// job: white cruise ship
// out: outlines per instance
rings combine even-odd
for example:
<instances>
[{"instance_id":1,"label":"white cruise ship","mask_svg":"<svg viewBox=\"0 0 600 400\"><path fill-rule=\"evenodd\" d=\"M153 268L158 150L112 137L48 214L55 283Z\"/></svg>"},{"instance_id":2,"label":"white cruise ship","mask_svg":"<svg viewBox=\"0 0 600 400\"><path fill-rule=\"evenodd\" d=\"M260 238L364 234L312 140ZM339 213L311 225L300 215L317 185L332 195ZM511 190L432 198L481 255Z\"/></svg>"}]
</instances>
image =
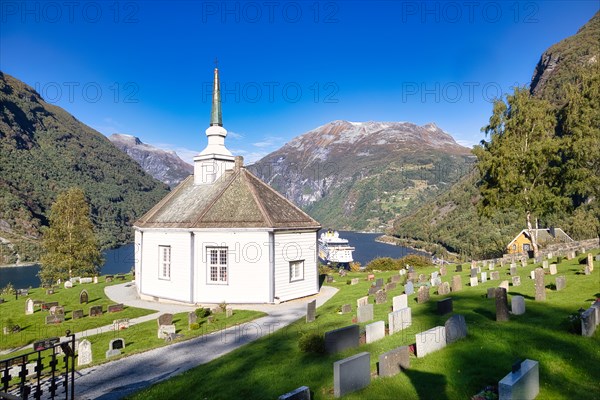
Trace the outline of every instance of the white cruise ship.
<instances>
[{"instance_id":1,"label":"white cruise ship","mask_svg":"<svg viewBox=\"0 0 600 400\"><path fill-rule=\"evenodd\" d=\"M348 264L353 261L353 256L352 254L355 249L354 247L350 246L348 240L339 237L339 233L336 231L329 230L326 232L321 233L318 243L319 247L319 257L328 264L334 263L343 264Z\"/></svg>"}]
</instances>

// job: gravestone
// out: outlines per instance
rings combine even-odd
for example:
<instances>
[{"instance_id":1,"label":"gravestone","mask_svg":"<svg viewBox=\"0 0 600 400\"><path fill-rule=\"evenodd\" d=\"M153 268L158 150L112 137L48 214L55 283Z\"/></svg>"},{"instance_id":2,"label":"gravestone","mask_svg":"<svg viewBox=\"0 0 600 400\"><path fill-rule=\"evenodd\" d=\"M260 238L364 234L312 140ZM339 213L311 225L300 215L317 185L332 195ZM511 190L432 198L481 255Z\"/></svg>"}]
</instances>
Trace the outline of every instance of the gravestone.
<instances>
[{"instance_id":1,"label":"gravestone","mask_svg":"<svg viewBox=\"0 0 600 400\"><path fill-rule=\"evenodd\" d=\"M550 264L549 268L550 274L551 275L556 275L557 273L557 265L555 264Z\"/></svg>"},{"instance_id":2,"label":"gravestone","mask_svg":"<svg viewBox=\"0 0 600 400\"><path fill-rule=\"evenodd\" d=\"M496 321L500 322L509 320L509 312L507 298L507 291L503 288L496 288L495 294L496 302Z\"/></svg>"},{"instance_id":3,"label":"gravestone","mask_svg":"<svg viewBox=\"0 0 600 400\"><path fill-rule=\"evenodd\" d=\"M370 286L368 291L368 295L375 295L379 289L378 287L374 286Z\"/></svg>"},{"instance_id":4,"label":"gravestone","mask_svg":"<svg viewBox=\"0 0 600 400\"><path fill-rule=\"evenodd\" d=\"M478 273L478 272L477 268L471 268L470 273L470 277L472 278L476 278Z\"/></svg>"},{"instance_id":5,"label":"gravestone","mask_svg":"<svg viewBox=\"0 0 600 400\"><path fill-rule=\"evenodd\" d=\"M403 346L387 352L380 355L379 358L378 375L381 377L388 377L393 376L401 372L402 369L408 369L410 366L410 355L408 346Z\"/></svg>"},{"instance_id":6,"label":"gravestone","mask_svg":"<svg viewBox=\"0 0 600 400\"><path fill-rule=\"evenodd\" d=\"M511 310L513 315L521 315L525 313L526 308L524 298L525 297L518 295L514 296L512 296L511 301Z\"/></svg>"},{"instance_id":7,"label":"gravestone","mask_svg":"<svg viewBox=\"0 0 600 400\"><path fill-rule=\"evenodd\" d=\"M404 287L404 292L406 295L410 295L414 293L414 285L412 282L408 281Z\"/></svg>"},{"instance_id":8,"label":"gravestone","mask_svg":"<svg viewBox=\"0 0 600 400\"><path fill-rule=\"evenodd\" d=\"M406 294L404 294L397 296L393 297L393 311L397 311L404 308L408 307L408 299Z\"/></svg>"},{"instance_id":9,"label":"gravestone","mask_svg":"<svg viewBox=\"0 0 600 400\"><path fill-rule=\"evenodd\" d=\"M83 315L83 310L73 310L72 313L72 319L79 319L83 318L84 314Z\"/></svg>"},{"instance_id":10,"label":"gravestone","mask_svg":"<svg viewBox=\"0 0 600 400\"><path fill-rule=\"evenodd\" d=\"M544 281L544 270L541 268L536 268L535 271L535 300L537 301L541 301L546 300L546 295Z\"/></svg>"},{"instance_id":11,"label":"gravestone","mask_svg":"<svg viewBox=\"0 0 600 400\"><path fill-rule=\"evenodd\" d=\"M290 392L284 394L278 397L278 400L311 400L311 395L309 387L305 386L302 386Z\"/></svg>"},{"instance_id":12,"label":"gravestone","mask_svg":"<svg viewBox=\"0 0 600 400\"><path fill-rule=\"evenodd\" d=\"M325 351L330 354L339 352L350 348L359 347L359 325L351 325L345 327L325 332L324 337Z\"/></svg>"},{"instance_id":13,"label":"gravestone","mask_svg":"<svg viewBox=\"0 0 600 400\"><path fill-rule=\"evenodd\" d=\"M417 298L417 302L421 304L426 302L429 301L430 297L430 290L428 286L422 286L418 288Z\"/></svg>"},{"instance_id":14,"label":"gravestone","mask_svg":"<svg viewBox=\"0 0 600 400\"><path fill-rule=\"evenodd\" d=\"M385 291L390 291L396 289L396 283L392 282L391 282L385 285Z\"/></svg>"},{"instance_id":15,"label":"gravestone","mask_svg":"<svg viewBox=\"0 0 600 400\"><path fill-rule=\"evenodd\" d=\"M412 315L411 308L407 307L402 309L388 313L388 317L389 333L390 335L394 333L398 332L411 326L412 324Z\"/></svg>"},{"instance_id":16,"label":"gravestone","mask_svg":"<svg viewBox=\"0 0 600 400\"><path fill-rule=\"evenodd\" d=\"M457 314L450 317L445 323L444 328L445 328L446 342L448 344L453 343L461 339L466 337L468 332L466 322L464 316Z\"/></svg>"},{"instance_id":17,"label":"gravestone","mask_svg":"<svg viewBox=\"0 0 600 400\"><path fill-rule=\"evenodd\" d=\"M306 315L306 323L315 321L316 317L316 300L313 300L308 303L307 302Z\"/></svg>"},{"instance_id":18,"label":"gravestone","mask_svg":"<svg viewBox=\"0 0 600 400\"><path fill-rule=\"evenodd\" d=\"M483 283L487 282L487 272L482 272L481 275L481 282Z\"/></svg>"},{"instance_id":19,"label":"gravestone","mask_svg":"<svg viewBox=\"0 0 600 400\"><path fill-rule=\"evenodd\" d=\"M443 282L442 284L438 286L438 295L448 295L450 292L450 284L447 282Z\"/></svg>"},{"instance_id":20,"label":"gravestone","mask_svg":"<svg viewBox=\"0 0 600 400\"><path fill-rule=\"evenodd\" d=\"M566 256L567 258L567 260L571 260L575 258L575 251L568 251Z\"/></svg>"},{"instance_id":21,"label":"gravestone","mask_svg":"<svg viewBox=\"0 0 600 400\"><path fill-rule=\"evenodd\" d=\"M89 295L87 291L85 289L81 291L79 297L79 303L81 304L85 303L87 304L89 300Z\"/></svg>"},{"instance_id":22,"label":"gravestone","mask_svg":"<svg viewBox=\"0 0 600 400\"><path fill-rule=\"evenodd\" d=\"M353 356L334 362L333 366L334 378L334 397L338 398L347 394L361 389L369 385L371 377L370 372L370 353L366 352L362 352Z\"/></svg>"},{"instance_id":23,"label":"gravestone","mask_svg":"<svg viewBox=\"0 0 600 400\"><path fill-rule=\"evenodd\" d=\"M589 268L592 273L594 269L594 262L593 257L591 253L588 253L587 256L587 265Z\"/></svg>"},{"instance_id":24,"label":"gravestone","mask_svg":"<svg viewBox=\"0 0 600 400\"><path fill-rule=\"evenodd\" d=\"M91 283L93 282L93 278L89 277L83 277L85 278L81 278L80 281L81 284Z\"/></svg>"},{"instance_id":25,"label":"gravestone","mask_svg":"<svg viewBox=\"0 0 600 400\"><path fill-rule=\"evenodd\" d=\"M600 254L599 254L595 256L595 261L596 261L600 262Z\"/></svg>"},{"instance_id":26,"label":"gravestone","mask_svg":"<svg viewBox=\"0 0 600 400\"><path fill-rule=\"evenodd\" d=\"M516 268L516 264L515 262L511 262L510 267L511 271L513 269L511 268Z\"/></svg>"},{"instance_id":27,"label":"gravestone","mask_svg":"<svg viewBox=\"0 0 600 400\"><path fill-rule=\"evenodd\" d=\"M515 286L519 286L521 285L521 281L520 276L513 276L512 279L512 285Z\"/></svg>"},{"instance_id":28,"label":"gravestone","mask_svg":"<svg viewBox=\"0 0 600 400\"><path fill-rule=\"evenodd\" d=\"M176 334L176 326L172 324L168 325L159 325L157 333L157 337L160 339L164 339L171 334Z\"/></svg>"},{"instance_id":29,"label":"gravestone","mask_svg":"<svg viewBox=\"0 0 600 400\"><path fill-rule=\"evenodd\" d=\"M64 314L58 314L56 315L50 315L46 316L45 321L46 324L58 324L64 322L65 317Z\"/></svg>"},{"instance_id":30,"label":"gravestone","mask_svg":"<svg viewBox=\"0 0 600 400\"><path fill-rule=\"evenodd\" d=\"M339 272L340 277L344 277L347 276L347 272L346 270L342 268L343 269L339 269L338 274Z\"/></svg>"},{"instance_id":31,"label":"gravestone","mask_svg":"<svg viewBox=\"0 0 600 400\"><path fill-rule=\"evenodd\" d=\"M73 283L70 281L65 281L64 283L64 287L65 289L69 289L73 287Z\"/></svg>"},{"instance_id":32,"label":"gravestone","mask_svg":"<svg viewBox=\"0 0 600 400\"><path fill-rule=\"evenodd\" d=\"M477 262L476 260L472 260L471 263L471 268L476 268L477 266Z\"/></svg>"},{"instance_id":33,"label":"gravestone","mask_svg":"<svg viewBox=\"0 0 600 400\"><path fill-rule=\"evenodd\" d=\"M108 347L108 350L105 355L106 358L110 358L121 354L121 350L125 348L125 342L123 338L117 338L111 340Z\"/></svg>"},{"instance_id":34,"label":"gravestone","mask_svg":"<svg viewBox=\"0 0 600 400\"><path fill-rule=\"evenodd\" d=\"M447 298L442 300L437 301L437 311L439 315L444 315L452 312L453 310L453 299L451 298Z\"/></svg>"},{"instance_id":35,"label":"gravestone","mask_svg":"<svg viewBox=\"0 0 600 400\"><path fill-rule=\"evenodd\" d=\"M107 307L107 311L108 313L119 312L123 311L124 307L124 305L122 304L112 304L114 305L110 305Z\"/></svg>"},{"instance_id":36,"label":"gravestone","mask_svg":"<svg viewBox=\"0 0 600 400\"><path fill-rule=\"evenodd\" d=\"M495 299L495 294L496 288L494 287L487 289L487 298L490 299Z\"/></svg>"},{"instance_id":37,"label":"gravestone","mask_svg":"<svg viewBox=\"0 0 600 400\"><path fill-rule=\"evenodd\" d=\"M584 270L584 275L591 275L591 272L588 265L585 265Z\"/></svg>"},{"instance_id":38,"label":"gravestone","mask_svg":"<svg viewBox=\"0 0 600 400\"><path fill-rule=\"evenodd\" d=\"M500 279L500 275L499 271L495 271L491 272L490 276L490 280L498 280Z\"/></svg>"},{"instance_id":39,"label":"gravestone","mask_svg":"<svg viewBox=\"0 0 600 400\"><path fill-rule=\"evenodd\" d=\"M34 304L33 300L28 298L26 301L25 306L25 313L26 315L30 315L34 313Z\"/></svg>"},{"instance_id":40,"label":"gravestone","mask_svg":"<svg viewBox=\"0 0 600 400\"><path fill-rule=\"evenodd\" d=\"M198 318L197 314L193 311L188 313L188 328L193 324L197 323Z\"/></svg>"},{"instance_id":41,"label":"gravestone","mask_svg":"<svg viewBox=\"0 0 600 400\"><path fill-rule=\"evenodd\" d=\"M399 275L402 276L406 275L406 273L407 273L405 269L401 269L399 272Z\"/></svg>"},{"instance_id":42,"label":"gravestone","mask_svg":"<svg viewBox=\"0 0 600 400\"><path fill-rule=\"evenodd\" d=\"M419 359L430 353L441 349L446 346L446 334L444 326L437 326L426 331L419 333L415 335L416 343L416 355Z\"/></svg>"},{"instance_id":43,"label":"gravestone","mask_svg":"<svg viewBox=\"0 0 600 400\"><path fill-rule=\"evenodd\" d=\"M77 349L77 353L78 366L89 365L93 360L91 343L88 339L84 339L79 342Z\"/></svg>"},{"instance_id":44,"label":"gravestone","mask_svg":"<svg viewBox=\"0 0 600 400\"><path fill-rule=\"evenodd\" d=\"M385 321L378 321L373 323L365 325L366 335L366 343L368 344L376 341L381 339L385 337Z\"/></svg>"},{"instance_id":45,"label":"gravestone","mask_svg":"<svg viewBox=\"0 0 600 400\"><path fill-rule=\"evenodd\" d=\"M560 276L556 277L556 289L557 291L562 290L566 287L566 277L564 276Z\"/></svg>"},{"instance_id":46,"label":"gravestone","mask_svg":"<svg viewBox=\"0 0 600 400\"><path fill-rule=\"evenodd\" d=\"M358 299L357 300L357 307L363 306L368 304L368 301L369 297L367 296L365 296Z\"/></svg>"},{"instance_id":47,"label":"gravestone","mask_svg":"<svg viewBox=\"0 0 600 400\"><path fill-rule=\"evenodd\" d=\"M424 283L428 280L427 279L426 275L422 274L419 274L418 281L418 283Z\"/></svg>"},{"instance_id":48,"label":"gravestone","mask_svg":"<svg viewBox=\"0 0 600 400\"><path fill-rule=\"evenodd\" d=\"M355 285L359 283L360 279L358 278L352 278L351 281L351 285Z\"/></svg>"},{"instance_id":49,"label":"gravestone","mask_svg":"<svg viewBox=\"0 0 600 400\"><path fill-rule=\"evenodd\" d=\"M341 313L344 314L351 313L352 311L352 309L351 304L346 304L342 305Z\"/></svg>"},{"instance_id":50,"label":"gravestone","mask_svg":"<svg viewBox=\"0 0 600 400\"><path fill-rule=\"evenodd\" d=\"M461 272L463 271L462 266L461 264L460 264L456 266L455 272Z\"/></svg>"},{"instance_id":51,"label":"gravestone","mask_svg":"<svg viewBox=\"0 0 600 400\"><path fill-rule=\"evenodd\" d=\"M470 280L470 285L471 287L478 286L478 278L476 277L471 277Z\"/></svg>"},{"instance_id":52,"label":"gravestone","mask_svg":"<svg viewBox=\"0 0 600 400\"><path fill-rule=\"evenodd\" d=\"M54 294L54 289L46 289L46 295L50 295Z\"/></svg>"},{"instance_id":53,"label":"gravestone","mask_svg":"<svg viewBox=\"0 0 600 400\"><path fill-rule=\"evenodd\" d=\"M399 275L392 275L391 278L391 282L393 283L397 283L401 281L401 276Z\"/></svg>"},{"instance_id":54,"label":"gravestone","mask_svg":"<svg viewBox=\"0 0 600 400\"><path fill-rule=\"evenodd\" d=\"M128 329L129 327L129 318L123 318L125 319L121 319L113 320L113 330L119 331L118 330Z\"/></svg>"},{"instance_id":55,"label":"gravestone","mask_svg":"<svg viewBox=\"0 0 600 400\"><path fill-rule=\"evenodd\" d=\"M326 283L333 283L334 281L334 280L333 276L327 275L326 278Z\"/></svg>"},{"instance_id":56,"label":"gravestone","mask_svg":"<svg viewBox=\"0 0 600 400\"><path fill-rule=\"evenodd\" d=\"M414 282L417 278L416 272L412 271L414 272L408 272L407 277L407 281Z\"/></svg>"},{"instance_id":57,"label":"gravestone","mask_svg":"<svg viewBox=\"0 0 600 400\"><path fill-rule=\"evenodd\" d=\"M500 283L498 287L503 288L508 292L509 288L509 282L505 280Z\"/></svg>"},{"instance_id":58,"label":"gravestone","mask_svg":"<svg viewBox=\"0 0 600 400\"><path fill-rule=\"evenodd\" d=\"M373 313L374 308L373 304L368 304L366 305L357 307L357 319L358 323L362 323L367 322L372 320L374 312Z\"/></svg>"},{"instance_id":59,"label":"gravestone","mask_svg":"<svg viewBox=\"0 0 600 400\"><path fill-rule=\"evenodd\" d=\"M368 274L367 279L369 281L373 281L375 279L375 275L373 274Z\"/></svg>"},{"instance_id":60,"label":"gravestone","mask_svg":"<svg viewBox=\"0 0 600 400\"><path fill-rule=\"evenodd\" d=\"M173 323L173 314L167 313L163 313L165 314L161 314L157 319L157 322L159 326L162 325L172 325Z\"/></svg>"},{"instance_id":61,"label":"gravestone","mask_svg":"<svg viewBox=\"0 0 600 400\"><path fill-rule=\"evenodd\" d=\"M49 311L51 307L57 306L60 304L57 302L48 302L46 303L42 303L41 308L43 310Z\"/></svg>"},{"instance_id":62,"label":"gravestone","mask_svg":"<svg viewBox=\"0 0 600 400\"><path fill-rule=\"evenodd\" d=\"M384 284L384 282L383 278L377 278L375 282L375 286L379 288L382 288Z\"/></svg>"},{"instance_id":63,"label":"gravestone","mask_svg":"<svg viewBox=\"0 0 600 400\"><path fill-rule=\"evenodd\" d=\"M381 290L380 290L376 292L375 304L382 304L387 302L387 294L385 291Z\"/></svg>"},{"instance_id":64,"label":"gravestone","mask_svg":"<svg viewBox=\"0 0 600 400\"><path fill-rule=\"evenodd\" d=\"M93 283L96 284L98 283L98 278L99 277L95 276L93 278Z\"/></svg>"},{"instance_id":65,"label":"gravestone","mask_svg":"<svg viewBox=\"0 0 600 400\"><path fill-rule=\"evenodd\" d=\"M526 267L527 265L527 261L526 259L522 259L521 261L521 265L522 267Z\"/></svg>"},{"instance_id":66,"label":"gravestone","mask_svg":"<svg viewBox=\"0 0 600 400\"><path fill-rule=\"evenodd\" d=\"M533 270L531 271L530 272L530 279L533 280L535 279L535 271Z\"/></svg>"},{"instance_id":67,"label":"gravestone","mask_svg":"<svg viewBox=\"0 0 600 400\"><path fill-rule=\"evenodd\" d=\"M102 306L100 305L98 306L94 306L90 307L89 312L89 316L92 317L101 316L103 315Z\"/></svg>"},{"instance_id":68,"label":"gravestone","mask_svg":"<svg viewBox=\"0 0 600 400\"><path fill-rule=\"evenodd\" d=\"M441 277L437 276L437 277L430 280L430 284L432 287L436 287L440 285L441 285L442 281L441 282Z\"/></svg>"},{"instance_id":69,"label":"gravestone","mask_svg":"<svg viewBox=\"0 0 600 400\"><path fill-rule=\"evenodd\" d=\"M582 336L588 337L592 337L594 335L596 328L598 324L597 317L597 311L595 307L590 307L581 314L581 332Z\"/></svg>"},{"instance_id":70,"label":"gravestone","mask_svg":"<svg viewBox=\"0 0 600 400\"><path fill-rule=\"evenodd\" d=\"M510 267L510 275L514 276L515 275L517 274L517 268L515 267Z\"/></svg>"},{"instance_id":71,"label":"gravestone","mask_svg":"<svg viewBox=\"0 0 600 400\"><path fill-rule=\"evenodd\" d=\"M461 277L458 275L454 275L452 278L452 283L451 288L452 292L456 292L462 290L462 284Z\"/></svg>"},{"instance_id":72,"label":"gravestone","mask_svg":"<svg viewBox=\"0 0 600 400\"><path fill-rule=\"evenodd\" d=\"M549 265L548 260L543 260L542 265L543 268L546 269L550 266Z\"/></svg>"},{"instance_id":73,"label":"gravestone","mask_svg":"<svg viewBox=\"0 0 600 400\"><path fill-rule=\"evenodd\" d=\"M539 365L537 361L526 359L516 371L510 372L498 383L499 400L533 400L539 395Z\"/></svg>"},{"instance_id":74,"label":"gravestone","mask_svg":"<svg viewBox=\"0 0 600 400\"><path fill-rule=\"evenodd\" d=\"M447 274L447 267L445 266L441 266L439 272L441 277L442 276L446 276Z\"/></svg>"}]
</instances>

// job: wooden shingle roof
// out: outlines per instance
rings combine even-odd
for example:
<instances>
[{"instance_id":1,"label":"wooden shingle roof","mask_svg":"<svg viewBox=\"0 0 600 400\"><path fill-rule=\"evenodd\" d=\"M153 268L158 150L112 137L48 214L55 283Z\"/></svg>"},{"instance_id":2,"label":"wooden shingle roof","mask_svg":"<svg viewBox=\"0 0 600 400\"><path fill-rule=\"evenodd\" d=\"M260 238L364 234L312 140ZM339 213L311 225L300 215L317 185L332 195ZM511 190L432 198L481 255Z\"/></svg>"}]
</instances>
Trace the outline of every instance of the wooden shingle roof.
<instances>
[{"instance_id":1,"label":"wooden shingle roof","mask_svg":"<svg viewBox=\"0 0 600 400\"><path fill-rule=\"evenodd\" d=\"M261 228L284 229L320 229L320 224L284 197L244 168L240 168L234 171L228 171L212 184L204 185L194 185L194 177L190 176L136 222L134 226L140 228Z\"/></svg>"}]
</instances>

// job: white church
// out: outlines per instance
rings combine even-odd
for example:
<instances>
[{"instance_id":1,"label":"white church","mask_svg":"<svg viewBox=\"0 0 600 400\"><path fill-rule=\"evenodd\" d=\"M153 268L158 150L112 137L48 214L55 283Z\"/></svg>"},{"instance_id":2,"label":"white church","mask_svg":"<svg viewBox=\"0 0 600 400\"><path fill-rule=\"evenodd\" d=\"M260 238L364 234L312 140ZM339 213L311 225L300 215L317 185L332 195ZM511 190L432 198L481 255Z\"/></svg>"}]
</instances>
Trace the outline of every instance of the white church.
<instances>
[{"instance_id":1,"label":"white church","mask_svg":"<svg viewBox=\"0 0 600 400\"><path fill-rule=\"evenodd\" d=\"M194 174L186 179L135 223L135 282L140 299L198 304L207 303L275 303L313 295L319 292L319 281L317 263L317 233L321 225L273 189L244 168L242 157L234 157L224 144L228 132L223 128L218 69L214 69L213 98L210 125L206 132L208 143L205 149L194 158Z\"/></svg>"}]
</instances>

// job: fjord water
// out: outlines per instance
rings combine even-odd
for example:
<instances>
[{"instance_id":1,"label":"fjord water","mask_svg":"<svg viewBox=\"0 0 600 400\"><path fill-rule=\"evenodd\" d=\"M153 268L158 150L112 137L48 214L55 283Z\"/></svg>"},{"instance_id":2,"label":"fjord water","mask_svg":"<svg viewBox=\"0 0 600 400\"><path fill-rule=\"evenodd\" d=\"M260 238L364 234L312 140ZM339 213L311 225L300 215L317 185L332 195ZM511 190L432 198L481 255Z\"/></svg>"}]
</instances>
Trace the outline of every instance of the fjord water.
<instances>
[{"instance_id":1,"label":"fjord water","mask_svg":"<svg viewBox=\"0 0 600 400\"><path fill-rule=\"evenodd\" d=\"M340 237L348 239L350 244L356 248L354 252L354 260L359 262L364 266L373 259L379 257L386 257L399 258L412 253L426 255L428 254L408 248L381 243L374 241L381 233L365 233L350 231L340 231ZM134 244L127 244L115 249L108 250L104 252L105 263L101 270L101 274L109 274L126 273L130 272L134 265L135 259L135 249ZM39 265L31 266L0 268L0 288L11 282L15 288L39 287L40 283L37 273L39 272Z\"/></svg>"}]
</instances>

